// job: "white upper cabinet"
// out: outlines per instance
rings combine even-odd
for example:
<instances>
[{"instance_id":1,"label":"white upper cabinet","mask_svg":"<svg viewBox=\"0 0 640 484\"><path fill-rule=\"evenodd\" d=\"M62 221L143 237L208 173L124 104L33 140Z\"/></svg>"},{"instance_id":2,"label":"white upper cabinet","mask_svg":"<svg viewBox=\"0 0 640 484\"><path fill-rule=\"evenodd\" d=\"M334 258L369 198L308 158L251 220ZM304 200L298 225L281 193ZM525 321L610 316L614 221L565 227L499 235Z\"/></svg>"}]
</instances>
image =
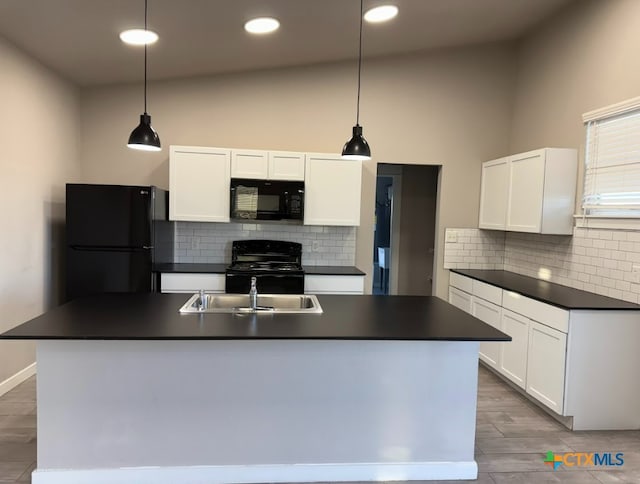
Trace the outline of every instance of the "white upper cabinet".
<instances>
[{"instance_id":1,"label":"white upper cabinet","mask_svg":"<svg viewBox=\"0 0 640 484\"><path fill-rule=\"evenodd\" d=\"M266 151L248 150L232 150L231 155L231 177L235 178L256 179L268 179L268 155Z\"/></svg>"},{"instance_id":2,"label":"white upper cabinet","mask_svg":"<svg viewBox=\"0 0 640 484\"><path fill-rule=\"evenodd\" d=\"M507 230L537 233L541 231L543 202L545 174L545 151L541 150L511 157L510 164L509 200L507 214Z\"/></svg>"},{"instance_id":3,"label":"white upper cabinet","mask_svg":"<svg viewBox=\"0 0 640 484\"><path fill-rule=\"evenodd\" d=\"M480 213L479 227L490 229L504 229L506 225L507 208L508 198L508 191L504 189L509 184L509 157L483 163L482 169Z\"/></svg>"},{"instance_id":4,"label":"white upper cabinet","mask_svg":"<svg viewBox=\"0 0 640 484\"><path fill-rule=\"evenodd\" d=\"M230 204L230 168L231 152L227 149L203 147L177 146L170 146L170 193L169 216L170 220L183 221L229 222Z\"/></svg>"},{"instance_id":5,"label":"white upper cabinet","mask_svg":"<svg viewBox=\"0 0 640 484\"><path fill-rule=\"evenodd\" d=\"M297 180L301 181L305 180L305 157L304 153L286 152L268 152L268 175L269 179L278 180Z\"/></svg>"},{"instance_id":6,"label":"white upper cabinet","mask_svg":"<svg viewBox=\"0 0 640 484\"><path fill-rule=\"evenodd\" d=\"M307 154L306 158L305 175L305 202L304 225L354 226L358 226L360 222L361 187L362 167L362 161L344 160L338 155L328 154Z\"/></svg>"},{"instance_id":7,"label":"white upper cabinet","mask_svg":"<svg viewBox=\"0 0 640 484\"><path fill-rule=\"evenodd\" d=\"M249 150L231 150L231 177L235 178L256 179L283 180L296 180L303 181L305 178L305 157L304 153L291 152L280 152Z\"/></svg>"},{"instance_id":8,"label":"white upper cabinet","mask_svg":"<svg viewBox=\"0 0 640 484\"><path fill-rule=\"evenodd\" d=\"M572 234L577 172L577 150L571 149L545 148L483 163L482 174L479 228L550 234Z\"/></svg>"}]
</instances>

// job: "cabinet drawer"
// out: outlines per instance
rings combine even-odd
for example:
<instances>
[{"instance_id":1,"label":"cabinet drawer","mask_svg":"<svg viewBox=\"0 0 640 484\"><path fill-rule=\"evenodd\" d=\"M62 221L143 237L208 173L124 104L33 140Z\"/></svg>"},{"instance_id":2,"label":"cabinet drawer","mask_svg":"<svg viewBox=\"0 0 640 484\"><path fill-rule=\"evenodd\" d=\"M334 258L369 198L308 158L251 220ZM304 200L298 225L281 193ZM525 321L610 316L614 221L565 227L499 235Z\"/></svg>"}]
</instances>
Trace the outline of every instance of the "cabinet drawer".
<instances>
[{"instance_id":1,"label":"cabinet drawer","mask_svg":"<svg viewBox=\"0 0 640 484\"><path fill-rule=\"evenodd\" d=\"M218 292L223 293L225 290L225 274L196 273L161 273L161 292L166 293L193 293L203 289L209 292Z\"/></svg>"},{"instance_id":2,"label":"cabinet drawer","mask_svg":"<svg viewBox=\"0 0 640 484\"><path fill-rule=\"evenodd\" d=\"M538 322L558 330L564 333L568 333L569 323L569 311L532 299L510 291L503 291L503 307Z\"/></svg>"},{"instance_id":3,"label":"cabinet drawer","mask_svg":"<svg viewBox=\"0 0 640 484\"><path fill-rule=\"evenodd\" d=\"M501 306L502 304L502 289L480 281L472 280L473 286L473 295L486 300L496 305Z\"/></svg>"},{"instance_id":4,"label":"cabinet drawer","mask_svg":"<svg viewBox=\"0 0 640 484\"><path fill-rule=\"evenodd\" d=\"M490 302L474 297L472 300L472 314L477 318L497 329L501 329L501 316L502 308Z\"/></svg>"},{"instance_id":5,"label":"cabinet drawer","mask_svg":"<svg viewBox=\"0 0 640 484\"><path fill-rule=\"evenodd\" d=\"M472 298L471 294L469 294L454 287L450 286L449 289L449 303L458 308L470 314L472 313Z\"/></svg>"},{"instance_id":6,"label":"cabinet drawer","mask_svg":"<svg viewBox=\"0 0 640 484\"><path fill-rule=\"evenodd\" d=\"M310 294L364 294L364 276L345 276L323 275L305 275L305 293Z\"/></svg>"},{"instance_id":7,"label":"cabinet drawer","mask_svg":"<svg viewBox=\"0 0 640 484\"><path fill-rule=\"evenodd\" d=\"M473 279L456 273L454 272L450 272L450 285L457 288L469 293L473 293Z\"/></svg>"}]
</instances>

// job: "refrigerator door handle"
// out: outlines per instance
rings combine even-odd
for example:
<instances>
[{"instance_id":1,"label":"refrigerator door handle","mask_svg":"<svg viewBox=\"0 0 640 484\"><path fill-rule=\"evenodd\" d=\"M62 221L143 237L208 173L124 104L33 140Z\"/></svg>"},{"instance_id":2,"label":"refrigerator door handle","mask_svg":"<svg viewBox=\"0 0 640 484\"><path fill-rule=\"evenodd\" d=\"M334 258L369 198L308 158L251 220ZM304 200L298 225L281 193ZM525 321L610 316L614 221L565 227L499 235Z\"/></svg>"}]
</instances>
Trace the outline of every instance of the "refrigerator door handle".
<instances>
[{"instance_id":1,"label":"refrigerator door handle","mask_svg":"<svg viewBox=\"0 0 640 484\"><path fill-rule=\"evenodd\" d=\"M141 248L146 249L152 249L155 247L153 246L144 246Z\"/></svg>"}]
</instances>

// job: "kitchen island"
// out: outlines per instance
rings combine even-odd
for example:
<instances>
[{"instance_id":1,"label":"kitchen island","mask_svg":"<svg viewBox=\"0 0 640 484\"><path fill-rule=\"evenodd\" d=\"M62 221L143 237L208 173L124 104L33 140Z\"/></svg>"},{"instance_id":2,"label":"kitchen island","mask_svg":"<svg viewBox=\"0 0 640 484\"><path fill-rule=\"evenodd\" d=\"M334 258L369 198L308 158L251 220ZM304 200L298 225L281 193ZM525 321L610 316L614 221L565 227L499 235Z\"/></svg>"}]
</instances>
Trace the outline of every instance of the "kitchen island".
<instances>
[{"instance_id":1,"label":"kitchen island","mask_svg":"<svg viewBox=\"0 0 640 484\"><path fill-rule=\"evenodd\" d=\"M112 294L73 301L0 335L2 339L38 339L38 463L33 475L33 484L72 483L258 482L471 479L478 475L474 454L478 346L480 341L509 341L508 336L443 301L434 297L319 296L323 314L178 314L187 297L183 294Z\"/></svg>"}]
</instances>

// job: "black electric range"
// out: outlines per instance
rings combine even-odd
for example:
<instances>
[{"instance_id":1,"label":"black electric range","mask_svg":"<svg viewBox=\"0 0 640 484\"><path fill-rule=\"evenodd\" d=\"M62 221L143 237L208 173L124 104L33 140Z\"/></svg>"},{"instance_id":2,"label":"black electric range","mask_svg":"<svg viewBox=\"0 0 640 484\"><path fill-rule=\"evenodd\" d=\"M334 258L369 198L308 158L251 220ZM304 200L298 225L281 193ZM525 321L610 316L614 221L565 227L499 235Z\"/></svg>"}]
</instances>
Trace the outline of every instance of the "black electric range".
<instances>
[{"instance_id":1,"label":"black electric range","mask_svg":"<svg viewBox=\"0 0 640 484\"><path fill-rule=\"evenodd\" d=\"M257 288L259 293L268 294L304 294L304 271L301 264L302 244L294 242L265 240L242 240L232 242L232 258L231 265L226 268L226 293L249 293L252 277L256 277Z\"/></svg>"}]
</instances>

